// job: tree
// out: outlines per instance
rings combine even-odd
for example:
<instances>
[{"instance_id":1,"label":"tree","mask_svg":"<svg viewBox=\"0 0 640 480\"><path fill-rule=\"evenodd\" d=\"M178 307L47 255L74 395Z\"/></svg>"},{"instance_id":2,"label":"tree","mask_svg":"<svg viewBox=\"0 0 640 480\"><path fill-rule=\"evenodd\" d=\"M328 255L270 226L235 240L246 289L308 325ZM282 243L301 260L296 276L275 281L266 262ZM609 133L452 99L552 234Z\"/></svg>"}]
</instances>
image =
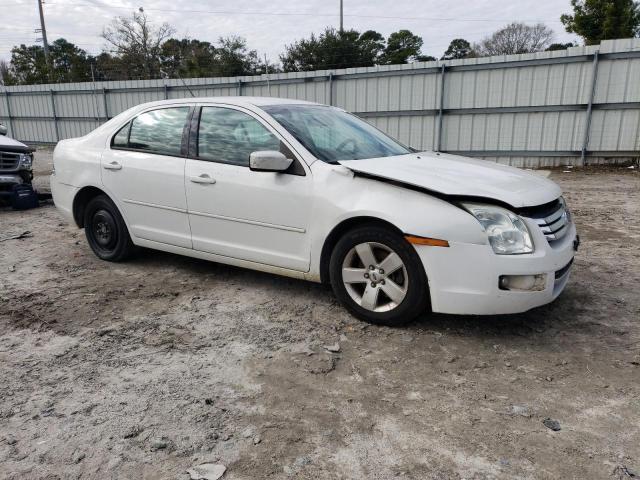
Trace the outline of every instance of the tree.
<instances>
[{"instance_id":1,"label":"tree","mask_svg":"<svg viewBox=\"0 0 640 480\"><path fill-rule=\"evenodd\" d=\"M49 81L61 83L70 82L82 82L91 80L91 67L92 57L88 55L86 51L78 47L74 44L60 37L52 43L49 47L52 71L49 76Z\"/></svg>"},{"instance_id":2,"label":"tree","mask_svg":"<svg viewBox=\"0 0 640 480\"><path fill-rule=\"evenodd\" d=\"M127 65L118 57L104 51L94 58L95 65L94 72L94 79L97 81L103 81L126 80L131 78L129 75Z\"/></svg>"},{"instance_id":3,"label":"tree","mask_svg":"<svg viewBox=\"0 0 640 480\"><path fill-rule=\"evenodd\" d=\"M550 43L554 35L551 29L541 23L531 26L521 23L514 22L502 28L483 40L479 44L475 44L473 49L481 56L517 54L528 53L543 51Z\"/></svg>"},{"instance_id":4,"label":"tree","mask_svg":"<svg viewBox=\"0 0 640 480\"><path fill-rule=\"evenodd\" d=\"M28 84L47 83L48 75L48 67L45 60L44 51L42 47L37 45L29 45L22 44L12 48L7 85L16 84Z\"/></svg>"},{"instance_id":5,"label":"tree","mask_svg":"<svg viewBox=\"0 0 640 480\"><path fill-rule=\"evenodd\" d=\"M11 60L3 74L5 85L20 84L79 82L91 80L90 66L92 59L86 52L67 40L61 38L54 41L49 47L50 63L46 64L43 47L39 45L22 45L14 47L11 52Z\"/></svg>"},{"instance_id":6,"label":"tree","mask_svg":"<svg viewBox=\"0 0 640 480\"><path fill-rule=\"evenodd\" d=\"M141 7L138 13L133 13L131 17L116 17L108 27L103 30L102 37L115 49L113 53L122 61L122 65L126 67L126 72L130 78L140 78L145 79L156 78L160 77L160 62L161 46L165 40L169 38L174 30L169 24L165 23L156 28L149 21Z\"/></svg>"},{"instance_id":7,"label":"tree","mask_svg":"<svg viewBox=\"0 0 640 480\"><path fill-rule=\"evenodd\" d=\"M414 34L408 30L401 30L391 34L388 38L386 47L382 55L381 63L386 64L399 64L408 63L414 61L425 61L430 57L422 56L420 52L423 42L422 38Z\"/></svg>"},{"instance_id":8,"label":"tree","mask_svg":"<svg viewBox=\"0 0 640 480\"><path fill-rule=\"evenodd\" d=\"M238 36L231 36L229 37L221 37L218 42L217 55L218 67L219 71L218 75L227 76L250 75L263 72L264 68L263 64L259 59L256 50L248 50L246 40Z\"/></svg>"},{"instance_id":9,"label":"tree","mask_svg":"<svg viewBox=\"0 0 640 480\"><path fill-rule=\"evenodd\" d=\"M361 34L354 30L339 31L332 28L326 28L324 32L317 36L313 34L307 39L303 39L285 47L285 52L280 57L285 72L296 71L306 71L326 69L370 66L375 65L384 47L384 38L376 31L367 31Z\"/></svg>"},{"instance_id":10,"label":"tree","mask_svg":"<svg viewBox=\"0 0 640 480\"><path fill-rule=\"evenodd\" d=\"M578 46L572 42L568 42L566 43L553 43L548 46L545 50L546 51L550 51L565 50L571 47L573 47Z\"/></svg>"},{"instance_id":11,"label":"tree","mask_svg":"<svg viewBox=\"0 0 640 480\"><path fill-rule=\"evenodd\" d=\"M359 35L358 41L361 52L361 60L365 62L371 61L372 65L378 62L381 55L385 48L385 38L379 32L372 30L368 30Z\"/></svg>"},{"instance_id":12,"label":"tree","mask_svg":"<svg viewBox=\"0 0 640 480\"><path fill-rule=\"evenodd\" d=\"M633 0L571 0L571 5L573 9L573 15L565 14L561 16L561 21L564 25L567 32L576 34L583 38L587 45L599 44L603 40L610 39L635 37L640 36L640 4Z\"/></svg>"},{"instance_id":13,"label":"tree","mask_svg":"<svg viewBox=\"0 0 640 480\"><path fill-rule=\"evenodd\" d=\"M441 59L443 60L458 59L470 58L474 56L474 53L471 44L467 40L458 38L451 41L444 55Z\"/></svg>"},{"instance_id":14,"label":"tree","mask_svg":"<svg viewBox=\"0 0 640 480\"><path fill-rule=\"evenodd\" d=\"M11 75L10 70L10 64L4 60L0 60L0 85L9 85L13 84Z\"/></svg>"},{"instance_id":15,"label":"tree","mask_svg":"<svg viewBox=\"0 0 640 480\"><path fill-rule=\"evenodd\" d=\"M216 49L211 43L197 40L185 39L177 40L179 39L170 38L161 45L160 59L162 70L166 75L172 78L179 76L184 78L195 77L207 77L213 75L213 67L216 60Z\"/></svg>"}]
</instances>

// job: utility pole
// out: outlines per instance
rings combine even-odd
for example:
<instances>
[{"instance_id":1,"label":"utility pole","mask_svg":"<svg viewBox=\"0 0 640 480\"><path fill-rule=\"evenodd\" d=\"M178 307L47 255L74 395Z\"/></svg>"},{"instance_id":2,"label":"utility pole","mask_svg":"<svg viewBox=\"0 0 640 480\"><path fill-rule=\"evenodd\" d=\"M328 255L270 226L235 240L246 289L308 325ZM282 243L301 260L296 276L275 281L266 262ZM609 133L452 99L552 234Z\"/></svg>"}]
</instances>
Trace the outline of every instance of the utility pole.
<instances>
[{"instance_id":1,"label":"utility pole","mask_svg":"<svg viewBox=\"0 0 640 480\"><path fill-rule=\"evenodd\" d=\"M44 0L38 0L39 14L40 18L43 46L45 58L45 62L49 65L49 47L46 34L46 30L44 17L42 4Z\"/></svg>"},{"instance_id":2,"label":"utility pole","mask_svg":"<svg viewBox=\"0 0 640 480\"><path fill-rule=\"evenodd\" d=\"M264 53L265 69L268 91L268 95L271 96L270 83L269 79L268 62L266 52Z\"/></svg>"},{"instance_id":3,"label":"utility pole","mask_svg":"<svg viewBox=\"0 0 640 480\"><path fill-rule=\"evenodd\" d=\"M339 30L341 34L343 31L343 0L340 0L340 28Z\"/></svg>"}]
</instances>

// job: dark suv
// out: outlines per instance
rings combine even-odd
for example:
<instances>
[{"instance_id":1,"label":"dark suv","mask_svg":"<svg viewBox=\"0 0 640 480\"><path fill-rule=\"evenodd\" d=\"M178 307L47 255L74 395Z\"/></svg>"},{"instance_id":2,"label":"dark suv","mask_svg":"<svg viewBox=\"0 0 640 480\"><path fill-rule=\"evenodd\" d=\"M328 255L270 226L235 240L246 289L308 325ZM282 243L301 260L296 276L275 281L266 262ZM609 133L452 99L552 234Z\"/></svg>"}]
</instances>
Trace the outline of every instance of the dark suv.
<instances>
[{"instance_id":1,"label":"dark suv","mask_svg":"<svg viewBox=\"0 0 640 480\"><path fill-rule=\"evenodd\" d=\"M0 124L0 199L6 198L10 196L15 185L24 184L31 184L33 176L32 168L34 148L28 146L24 144L6 136L7 129L4 125Z\"/></svg>"}]
</instances>

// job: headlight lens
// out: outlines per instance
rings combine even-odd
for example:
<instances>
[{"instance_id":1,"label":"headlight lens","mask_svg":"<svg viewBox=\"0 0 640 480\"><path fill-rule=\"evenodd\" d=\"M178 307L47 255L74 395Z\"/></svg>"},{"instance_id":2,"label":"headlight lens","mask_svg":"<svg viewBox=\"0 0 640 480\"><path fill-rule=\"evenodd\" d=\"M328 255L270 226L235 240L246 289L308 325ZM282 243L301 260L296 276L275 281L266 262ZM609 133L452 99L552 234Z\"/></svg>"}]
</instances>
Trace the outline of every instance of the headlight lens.
<instances>
[{"instance_id":1,"label":"headlight lens","mask_svg":"<svg viewBox=\"0 0 640 480\"><path fill-rule=\"evenodd\" d=\"M32 166L32 156L29 154L20 154L19 161L19 165L21 168L30 169Z\"/></svg>"},{"instance_id":2,"label":"headlight lens","mask_svg":"<svg viewBox=\"0 0 640 480\"><path fill-rule=\"evenodd\" d=\"M461 204L468 211L480 222L488 236L489 242L495 253L500 255L532 253L534 251L533 244L529 230L523 220L516 214L506 209L496 206L487 204L465 203Z\"/></svg>"}]
</instances>

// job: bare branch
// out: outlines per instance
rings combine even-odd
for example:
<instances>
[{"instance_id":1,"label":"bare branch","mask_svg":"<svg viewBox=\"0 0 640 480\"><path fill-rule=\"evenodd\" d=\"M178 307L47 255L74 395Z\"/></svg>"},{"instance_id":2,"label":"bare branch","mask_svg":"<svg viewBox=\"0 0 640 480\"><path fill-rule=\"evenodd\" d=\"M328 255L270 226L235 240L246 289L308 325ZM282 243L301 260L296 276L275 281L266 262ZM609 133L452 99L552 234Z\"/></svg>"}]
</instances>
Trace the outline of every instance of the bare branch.
<instances>
[{"instance_id":1,"label":"bare branch","mask_svg":"<svg viewBox=\"0 0 640 480\"><path fill-rule=\"evenodd\" d=\"M497 31L489 37L485 38L478 44L474 44L474 49L477 54L482 56L516 54L537 52L545 49L552 41L554 34L550 28L541 23L531 26L521 23L514 22Z\"/></svg>"}]
</instances>

